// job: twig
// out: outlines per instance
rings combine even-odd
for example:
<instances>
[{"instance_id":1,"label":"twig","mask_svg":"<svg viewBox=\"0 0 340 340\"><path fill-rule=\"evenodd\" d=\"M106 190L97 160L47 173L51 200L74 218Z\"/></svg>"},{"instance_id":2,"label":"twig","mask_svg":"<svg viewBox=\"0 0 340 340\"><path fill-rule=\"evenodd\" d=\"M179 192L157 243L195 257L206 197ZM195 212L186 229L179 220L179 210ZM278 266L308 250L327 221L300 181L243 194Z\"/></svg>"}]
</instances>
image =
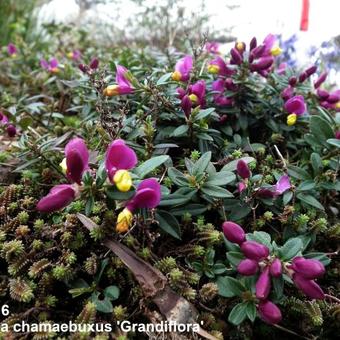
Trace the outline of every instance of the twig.
<instances>
[{"instance_id":1,"label":"twig","mask_svg":"<svg viewBox=\"0 0 340 340\"><path fill-rule=\"evenodd\" d=\"M287 165L285 160L281 153L276 145L274 145L275 150L277 153L283 164L285 170L287 170Z\"/></svg>"}]
</instances>

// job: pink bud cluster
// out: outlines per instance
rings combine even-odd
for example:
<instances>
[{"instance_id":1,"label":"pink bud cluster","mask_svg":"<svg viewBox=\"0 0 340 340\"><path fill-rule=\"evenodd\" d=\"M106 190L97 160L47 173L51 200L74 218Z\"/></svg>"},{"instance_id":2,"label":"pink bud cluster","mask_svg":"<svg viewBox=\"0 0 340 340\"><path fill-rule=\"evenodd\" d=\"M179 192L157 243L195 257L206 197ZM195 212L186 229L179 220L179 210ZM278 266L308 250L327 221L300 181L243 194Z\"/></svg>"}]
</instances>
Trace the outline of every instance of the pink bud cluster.
<instances>
[{"instance_id":1,"label":"pink bud cluster","mask_svg":"<svg viewBox=\"0 0 340 340\"><path fill-rule=\"evenodd\" d=\"M294 283L304 294L313 299L323 299L325 296L321 288L314 280L320 277L326 272L324 266L320 261L313 259L306 259L302 257L295 257L292 261L283 263L278 257L270 254L270 250L267 246L252 240L246 240L246 234L242 227L234 222L227 221L222 224L223 232L227 240L240 246L241 251L245 257L237 266L237 271L242 275L249 277L259 273L255 287L255 295L259 302L257 307L260 316L266 323L275 324L281 321L282 317L281 313L278 307L268 299L271 289L271 278L279 278L284 273L292 278Z\"/></svg>"}]
</instances>

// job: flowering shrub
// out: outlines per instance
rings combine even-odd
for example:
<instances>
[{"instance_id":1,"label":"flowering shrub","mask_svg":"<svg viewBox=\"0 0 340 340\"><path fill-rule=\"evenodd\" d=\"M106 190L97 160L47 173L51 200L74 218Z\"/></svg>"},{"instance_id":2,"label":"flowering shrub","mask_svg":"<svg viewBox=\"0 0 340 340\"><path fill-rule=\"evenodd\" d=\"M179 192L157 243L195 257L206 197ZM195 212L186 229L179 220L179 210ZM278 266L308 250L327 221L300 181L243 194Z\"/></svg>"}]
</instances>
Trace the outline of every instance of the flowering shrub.
<instances>
[{"instance_id":1,"label":"flowering shrub","mask_svg":"<svg viewBox=\"0 0 340 340\"><path fill-rule=\"evenodd\" d=\"M312 65L300 73L276 62L281 50L271 33L259 44L255 38L248 43L238 41L227 56L220 55L216 44L203 44L184 55L178 52L165 55L152 49L84 48L78 41L67 50L50 46L27 58L24 44L6 46L1 56L1 126L3 146L0 156L4 167L0 203L1 295L10 304L13 315L5 322L16 320L59 322L74 320L80 323L105 322L115 323L125 319L145 322L155 308L149 301L159 307L159 295L170 291L180 299L179 310L194 305L199 313L189 312L213 338L280 337L286 332L305 337L331 338L339 328L338 265L332 258L338 255L339 227L338 218L339 122L340 90L327 91L322 88L328 74ZM117 326L113 337L130 338L133 334L121 334ZM160 308L159 318L176 317ZM77 337L92 338L100 335L88 332ZM41 55L53 56L48 62ZM169 301L162 295L163 306Z\"/></svg>"}]
</instances>

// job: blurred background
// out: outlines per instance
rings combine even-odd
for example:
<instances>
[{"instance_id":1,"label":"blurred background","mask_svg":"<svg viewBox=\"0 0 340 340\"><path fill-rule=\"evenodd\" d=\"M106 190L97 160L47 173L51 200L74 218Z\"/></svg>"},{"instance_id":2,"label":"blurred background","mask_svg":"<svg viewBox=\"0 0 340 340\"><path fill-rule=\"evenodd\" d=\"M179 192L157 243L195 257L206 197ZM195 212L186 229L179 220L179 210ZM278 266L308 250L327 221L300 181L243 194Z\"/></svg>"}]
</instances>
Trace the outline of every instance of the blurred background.
<instances>
[{"instance_id":1,"label":"blurred background","mask_svg":"<svg viewBox=\"0 0 340 340\"><path fill-rule=\"evenodd\" d=\"M0 0L0 25L1 31L0 42L2 46L19 39L30 42L35 40L48 41L52 28L83 32L93 44L102 44L108 46L129 46L136 44L143 46L152 46L164 51L169 48L182 49L189 40L195 42L204 36L207 40L220 42L220 51L227 52L235 40L248 42L255 35L260 42L269 32L279 35L284 52L282 57L288 64L299 68L316 62L330 71L330 82L340 85L339 65L340 59L340 27L337 22L340 11L340 1L336 0L172 0L29 0L22 1L12 0ZM64 39L58 43L67 43Z\"/></svg>"}]
</instances>

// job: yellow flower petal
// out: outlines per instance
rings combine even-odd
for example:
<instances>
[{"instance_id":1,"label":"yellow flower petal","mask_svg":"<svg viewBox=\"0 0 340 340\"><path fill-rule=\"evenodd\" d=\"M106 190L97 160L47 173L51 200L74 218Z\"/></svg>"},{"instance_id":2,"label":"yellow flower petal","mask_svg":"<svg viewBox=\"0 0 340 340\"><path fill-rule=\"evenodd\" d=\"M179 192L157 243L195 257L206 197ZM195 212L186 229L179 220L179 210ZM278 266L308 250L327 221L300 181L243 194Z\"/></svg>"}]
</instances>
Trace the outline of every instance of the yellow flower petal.
<instances>
[{"instance_id":1,"label":"yellow flower petal","mask_svg":"<svg viewBox=\"0 0 340 340\"><path fill-rule=\"evenodd\" d=\"M114 96L119 95L119 86L117 85L110 85L106 87L103 92L103 95L110 97Z\"/></svg>"},{"instance_id":2,"label":"yellow flower petal","mask_svg":"<svg viewBox=\"0 0 340 340\"><path fill-rule=\"evenodd\" d=\"M172 80L176 81L180 81L182 77L182 74L178 71L174 71L176 72L173 72L171 77L172 79Z\"/></svg>"},{"instance_id":3,"label":"yellow flower petal","mask_svg":"<svg viewBox=\"0 0 340 340\"><path fill-rule=\"evenodd\" d=\"M65 157L59 165L61 168L63 173L66 174L67 170L66 158Z\"/></svg>"},{"instance_id":4,"label":"yellow flower petal","mask_svg":"<svg viewBox=\"0 0 340 340\"><path fill-rule=\"evenodd\" d=\"M125 209L121 212L119 214L117 219L116 230L118 233L122 233L127 232L132 222L133 216L133 214L127 208L123 208Z\"/></svg>"},{"instance_id":5,"label":"yellow flower petal","mask_svg":"<svg viewBox=\"0 0 340 340\"><path fill-rule=\"evenodd\" d=\"M218 65L214 64L209 64L207 68L209 73L213 74L217 74L219 73L220 67Z\"/></svg>"},{"instance_id":6,"label":"yellow flower petal","mask_svg":"<svg viewBox=\"0 0 340 340\"><path fill-rule=\"evenodd\" d=\"M113 178L113 180L117 187L119 191L125 192L129 191L132 185L132 181L131 176L127 170L118 170L115 174Z\"/></svg>"},{"instance_id":7,"label":"yellow flower petal","mask_svg":"<svg viewBox=\"0 0 340 340\"><path fill-rule=\"evenodd\" d=\"M297 119L297 115L294 113L293 113L287 116L287 125L290 126L294 125L296 123Z\"/></svg>"}]
</instances>

